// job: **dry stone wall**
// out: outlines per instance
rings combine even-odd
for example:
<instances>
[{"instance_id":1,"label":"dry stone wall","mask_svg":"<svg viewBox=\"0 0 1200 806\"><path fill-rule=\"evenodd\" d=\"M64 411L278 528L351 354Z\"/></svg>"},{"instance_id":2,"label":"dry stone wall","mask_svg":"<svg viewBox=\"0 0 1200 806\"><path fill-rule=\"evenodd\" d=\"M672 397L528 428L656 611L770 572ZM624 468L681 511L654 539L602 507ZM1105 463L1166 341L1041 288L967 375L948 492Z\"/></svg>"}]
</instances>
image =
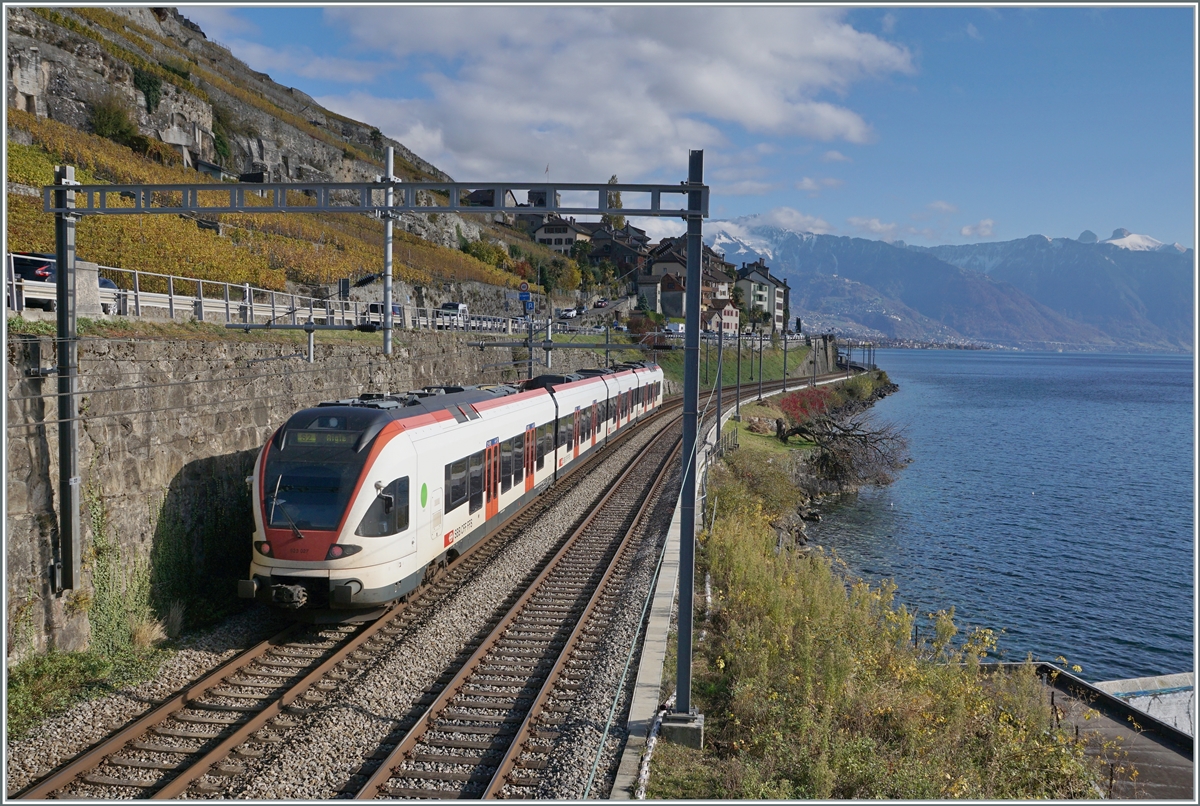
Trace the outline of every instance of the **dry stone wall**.
<instances>
[{"instance_id":1,"label":"dry stone wall","mask_svg":"<svg viewBox=\"0 0 1200 806\"><path fill-rule=\"evenodd\" d=\"M231 341L84 339L80 345L80 464L84 494L82 547L85 560L82 590L55 596L47 583L57 538L56 506L58 470L55 379L29 377L30 370L56 363L51 338L12 336L8 343L7 539L7 646L9 662L45 649L79 650L89 645L98 534L119 553L122 574L144 568L158 602L188 595L211 602L235 596L235 580L247 570L252 523L246 479L259 449L292 412L321 401L353 396L363 392L400 392L426 385L499 382L514 376L514 370L487 366L512 359L511 349L469 349L466 342L487 339L478 334L396 331L394 355L384 357L378 345L322 344L318 334L314 364L303 360L304 344ZM597 357L587 351L562 351L555 355L555 371L597 365Z\"/></svg>"}]
</instances>

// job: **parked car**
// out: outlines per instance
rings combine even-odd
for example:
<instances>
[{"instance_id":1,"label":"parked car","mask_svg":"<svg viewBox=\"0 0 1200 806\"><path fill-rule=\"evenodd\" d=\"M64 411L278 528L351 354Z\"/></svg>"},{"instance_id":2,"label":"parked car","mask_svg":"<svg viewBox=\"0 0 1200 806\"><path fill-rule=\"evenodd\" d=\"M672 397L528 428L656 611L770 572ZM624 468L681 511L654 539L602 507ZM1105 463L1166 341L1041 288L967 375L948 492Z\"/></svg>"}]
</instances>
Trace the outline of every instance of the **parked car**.
<instances>
[{"instance_id":1,"label":"parked car","mask_svg":"<svg viewBox=\"0 0 1200 806\"><path fill-rule=\"evenodd\" d=\"M576 315L582 315L586 313L587 309L586 305L580 304L575 309Z\"/></svg>"},{"instance_id":2,"label":"parked car","mask_svg":"<svg viewBox=\"0 0 1200 806\"><path fill-rule=\"evenodd\" d=\"M564 319L571 319L576 317L577 313L576 309L572 308L565 308L560 310L557 318Z\"/></svg>"},{"instance_id":3,"label":"parked car","mask_svg":"<svg viewBox=\"0 0 1200 806\"><path fill-rule=\"evenodd\" d=\"M384 304L380 302L378 303L369 303L368 308L368 313L374 315L382 315L384 308ZM393 303L392 308L393 316L400 316L402 312L399 304Z\"/></svg>"},{"instance_id":4,"label":"parked car","mask_svg":"<svg viewBox=\"0 0 1200 806\"><path fill-rule=\"evenodd\" d=\"M603 308L607 306L607 300L603 298L599 298L601 299L596 300L592 307L596 308Z\"/></svg>"},{"instance_id":5,"label":"parked car","mask_svg":"<svg viewBox=\"0 0 1200 806\"><path fill-rule=\"evenodd\" d=\"M469 319L468 307L465 303L457 302L446 302L441 305L439 309L440 327L466 327Z\"/></svg>"},{"instance_id":6,"label":"parked car","mask_svg":"<svg viewBox=\"0 0 1200 806\"><path fill-rule=\"evenodd\" d=\"M27 282L37 282L56 283L56 255L43 253L13 253L12 258L14 277ZM27 307L54 311L56 307L56 300L28 299L25 303ZM117 286L111 279L98 275L98 287L102 289L117 290ZM109 304L103 303L102 310L106 314L111 312Z\"/></svg>"}]
</instances>

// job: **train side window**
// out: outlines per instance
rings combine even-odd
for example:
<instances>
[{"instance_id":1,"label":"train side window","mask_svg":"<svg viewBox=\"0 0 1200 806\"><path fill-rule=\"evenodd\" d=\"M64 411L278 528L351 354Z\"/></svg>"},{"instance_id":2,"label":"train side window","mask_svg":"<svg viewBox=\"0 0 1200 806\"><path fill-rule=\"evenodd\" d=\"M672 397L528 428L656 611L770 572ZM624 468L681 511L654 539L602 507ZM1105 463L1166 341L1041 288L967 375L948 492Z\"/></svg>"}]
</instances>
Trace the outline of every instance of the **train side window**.
<instances>
[{"instance_id":1,"label":"train side window","mask_svg":"<svg viewBox=\"0 0 1200 806\"><path fill-rule=\"evenodd\" d=\"M481 451L469 456L469 513L473 513L482 508L483 500L484 453Z\"/></svg>"},{"instance_id":2,"label":"train side window","mask_svg":"<svg viewBox=\"0 0 1200 806\"><path fill-rule=\"evenodd\" d=\"M445 466L445 487L446 493L445 510L447 514L463 504L467 499L468 495L467 472L468 459L464 458Z\"/></svg>"},{"instance_id":3,"label":"train side window","mask_svg":"<svg viewBox=\"0 0 1200 806\"><path fill-rule=\"evenodd\" d=\"M524 458L525 460L525 443L524 445L525 433L517 434L513 439L513 472L514 482L519 484L525 475Z\"/></svg>"},{"instance_id":4,"label":"train side window","mask_svg":"<svg viewBox=\"0 0 1200 806\"><path fill-rule=\"evenodd\" d=\"M547 425L537 427L536 453L536 469L540 470L544 468L546 449L546 433Z\"/></svg>"},{"instance_id":5,"label":"train side window","mask_svg":"<svg viewBox=\"0 0 1200 806\"><path fill-rule=\"evenodd\" d=\"M565 445L569 448L573 449L575 446L575 425L573 417L564 418L566 432Z\"/></svg>"},{"instance_id":6,"label":"train side window","mask_svg":"<svg viewBox=\"0 0 1200 806\"><path fill-rule=\"evenodd\" d=\"M409 525L409 477L403 477L388 484L374 500L356 530L355 535L366 537L377 537L393 535L406 530Z\"/></svg>"},{"instance_id":7,"label":"train side window","mask_svg":"<svg viewBox=\"0 0 1200 806\"><path fill-rule=\"evenodd\" d=\"M500 470L501 492L506 492L511 489L512 485L513 457L513 440L509 439L501 442L501 466Z\"/></svg>"}]
</instances>

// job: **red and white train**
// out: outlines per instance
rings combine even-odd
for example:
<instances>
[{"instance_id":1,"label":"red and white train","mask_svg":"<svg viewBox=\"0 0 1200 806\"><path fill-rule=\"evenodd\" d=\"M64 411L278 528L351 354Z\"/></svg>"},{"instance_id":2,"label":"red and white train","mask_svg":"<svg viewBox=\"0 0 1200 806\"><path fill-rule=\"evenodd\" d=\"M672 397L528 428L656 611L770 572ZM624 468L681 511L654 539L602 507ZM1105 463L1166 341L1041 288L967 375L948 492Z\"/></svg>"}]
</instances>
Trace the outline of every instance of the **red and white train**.
<instances>
[{"instance_id":1,"label":"red and white train","mask_svg":"<svg viewBox=\"0 0 1200 806\"><path fill-rule=\"evenodd\" d=\"M605 370L584 370L572 375L543 375L517 386L429 387L402 395L371 395L320 404L293 414L262 448L252 477L255 529L249 579L239 580L239 596L294 610L301 616L344 616L381 607L416 589L429 570L453 560L549 485L569 466L606 444L610 437L661 405L664 373L655 363L637 362Z\"/></svg>"}]
</instances>

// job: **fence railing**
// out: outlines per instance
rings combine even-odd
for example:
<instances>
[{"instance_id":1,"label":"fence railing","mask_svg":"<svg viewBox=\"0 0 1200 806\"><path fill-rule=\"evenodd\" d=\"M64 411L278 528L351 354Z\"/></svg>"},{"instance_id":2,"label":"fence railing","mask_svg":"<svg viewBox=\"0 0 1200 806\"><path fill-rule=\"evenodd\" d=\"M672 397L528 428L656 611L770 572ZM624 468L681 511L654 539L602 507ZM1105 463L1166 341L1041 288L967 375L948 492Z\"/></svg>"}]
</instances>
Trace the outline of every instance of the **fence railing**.
<instances>
[{"instance_id":1,"label":"fence railing","mask_svg":"<svg viewBox=\"0 0 1200 806\"><path fill-rule=\"evenodd\" d=\"M383 303L308 296L256 287L246 283L239 284L104 266L98 266L99 276L110 280L115 287L99 287L99 294L103 313L136 317L165 314L170 319L180 318L229 324L273 322L299 324L309 321L319 324L383 324ZM396 326L401 328L514 333L527 326L525 321L506 317L470 315L428 307L393 303L393 316ZM20 311L33 302L51 309L58 295L53 282L29 281L16 278L10 254L5 262L8 309Z\"/></svg>"}]
</instances>

